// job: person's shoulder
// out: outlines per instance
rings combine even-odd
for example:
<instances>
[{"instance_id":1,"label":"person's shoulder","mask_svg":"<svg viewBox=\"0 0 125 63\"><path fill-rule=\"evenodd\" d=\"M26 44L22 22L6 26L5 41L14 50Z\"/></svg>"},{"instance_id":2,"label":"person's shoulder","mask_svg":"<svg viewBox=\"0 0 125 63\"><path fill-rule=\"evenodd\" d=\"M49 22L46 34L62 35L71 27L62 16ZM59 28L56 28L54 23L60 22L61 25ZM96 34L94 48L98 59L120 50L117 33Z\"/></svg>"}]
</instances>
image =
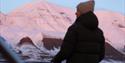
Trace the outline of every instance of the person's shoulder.
<instances>
[{"instance_id":1,"label":"person's shoulder","mask_svg":"<svg viewBox=\"0 0 125 63\"><path fill-rule=\"evenodd\" d=\"M69 26L68 31L77 31L78 27L78 25L76 24L71 24L73 25Z\"/></svg>"},{"instance_id":2,"label":"person's shoulder","mask_svg":"<svg viewBox=\"0 0 125 63\"><path fill-rule=\"evenodd\" d=\"M88 30L88 29L79 23L75 23L73 24L68 28L71 30L80 31L81 30L85 30L83 31L87 30Z\"/></svg>"},{"instance_id":3,"label":"person's shoulder","mask_svg":"<svg viewBox=\"0 0 125 63\"><path fill-rule=\"evenodd\" d=\"M79 25L75 23L73 24L68 28L71 29L77 29Z\"/></svg>"},{"instance_id":4,"label":"person's shoulder","mask_svg":"<svg viewBox=\"0 0 125 63\"><path fill-rule=\"evenodd\" d=\"M99 33L104 34L102 29L101 28L97 28L97 30Z\"/></svg>"}]
</instances>

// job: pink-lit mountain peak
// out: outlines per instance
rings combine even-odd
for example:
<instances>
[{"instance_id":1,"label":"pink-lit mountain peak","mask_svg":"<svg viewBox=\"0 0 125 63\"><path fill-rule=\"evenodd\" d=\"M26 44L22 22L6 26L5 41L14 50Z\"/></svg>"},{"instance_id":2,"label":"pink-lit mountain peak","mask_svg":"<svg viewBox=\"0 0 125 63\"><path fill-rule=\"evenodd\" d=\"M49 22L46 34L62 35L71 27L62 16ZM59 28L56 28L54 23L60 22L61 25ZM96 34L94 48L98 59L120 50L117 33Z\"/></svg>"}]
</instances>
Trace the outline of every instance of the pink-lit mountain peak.
<instances>
[{"instance_id":1,"label":"pink-lit mountain peak","mask_svg":"<svg viewBox=\"0 0 125 63\"><path fill-rule=\"evenodd\" d=\"M48 28L49 30L47 31L61 31L66 30L67 26L72 23L73 20L74 22L75 16L73 15L73 11L67 8L67 9L60 7L54 5L46 2L40 1L41 2L37 2L32 4L28 4L24 6L23 7L16 10L10 13L9 16L13 17L17 17L21 20L22 17L24 21L24 18L28 20L25 21L36 21L35 24L36 22L38 27L39 25L41 28L46 30ZM42 27L41 25L42 23Z\"/></svg>"}]
</instances>

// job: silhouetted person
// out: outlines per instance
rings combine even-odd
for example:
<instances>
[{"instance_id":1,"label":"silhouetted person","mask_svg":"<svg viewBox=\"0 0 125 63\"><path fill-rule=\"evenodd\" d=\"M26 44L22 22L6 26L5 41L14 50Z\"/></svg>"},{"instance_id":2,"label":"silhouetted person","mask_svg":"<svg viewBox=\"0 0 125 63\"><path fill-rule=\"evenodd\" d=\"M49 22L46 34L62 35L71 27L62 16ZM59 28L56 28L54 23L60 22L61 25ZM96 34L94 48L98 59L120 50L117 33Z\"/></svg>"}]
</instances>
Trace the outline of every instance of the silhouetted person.
<instances>
[{"instance_id":1,"label":"silhouetted person","mask_svg":"<svg viewBox=\"0 0 125 63\"><path fill-rule=\"evenodd\" d=\"M86 1L88 2L83 2L78 5L77 8L77 13L76 11L77 18L73 25L72 25L69 27L67 32L65 36L62 44L61 49L57 55L53 58L51 62L54 63L60 63L64 60L66 60L66 63L98 63L104 58L105 46L104 48L105 42L105 38L104 38L102 30L98 27L98 20L95 14L93 13L94 9L94 3L95 5L94 1Z\"/></svg>"}]
</instances>

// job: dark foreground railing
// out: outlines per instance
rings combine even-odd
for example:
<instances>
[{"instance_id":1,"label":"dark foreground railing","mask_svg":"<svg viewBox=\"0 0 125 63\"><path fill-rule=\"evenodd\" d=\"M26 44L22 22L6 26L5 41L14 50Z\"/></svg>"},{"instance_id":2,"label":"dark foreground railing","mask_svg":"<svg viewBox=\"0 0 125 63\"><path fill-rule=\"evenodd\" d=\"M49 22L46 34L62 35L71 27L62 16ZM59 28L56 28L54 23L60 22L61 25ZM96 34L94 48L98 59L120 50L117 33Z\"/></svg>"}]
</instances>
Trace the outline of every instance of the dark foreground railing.
<instances>
[{"instance_id":1,"label":"dark foreground railing","mask_svg":"<svg viewBox=\"0 0 125 63\"><path fill-rule=\"evenodd\" d=\"M35 62L31 61L33 62L27 61L29 62L24 62L16 52L13 51L15 50L11 49L13 48L9 46L4 38L0 36L0 63L52 63L50 62Z\"/></svg>"},{"instance_id":2,"label":"dark foreground railing","mask_svg":"<svg viewBox=\"0 0 125 63\"><path fill-rule=\"evenodd\" d=\"M10 63L24 63L21 59L16 53L17 52L14 52L10 46L9 46L4 38L0 36L0 52L2 56L3 57ZM4 63L4 61L6 63L6 61L5 61L4 60L0 62Z\"/></svg>"}]
</instances>

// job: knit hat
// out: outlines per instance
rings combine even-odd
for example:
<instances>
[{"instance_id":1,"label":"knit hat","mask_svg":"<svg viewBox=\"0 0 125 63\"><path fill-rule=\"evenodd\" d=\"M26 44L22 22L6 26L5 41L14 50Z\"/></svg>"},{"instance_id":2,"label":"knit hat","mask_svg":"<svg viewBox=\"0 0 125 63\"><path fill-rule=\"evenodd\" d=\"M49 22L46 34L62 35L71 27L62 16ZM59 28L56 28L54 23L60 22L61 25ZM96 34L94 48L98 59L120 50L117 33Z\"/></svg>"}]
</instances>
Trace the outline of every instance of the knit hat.
<instances>
[{"instance_id":1,"label":"knit hat","mask_svg":"<svg viewBox=\"0 0 125 63\"><path fill-rule=\"evenodd\" d=\"M89 0L91 1L83 2L79 3L77 6L77 11L81 13L85 13L89 11L94 11L94 7L95 3L93 0Z\"/></svg>"}]
</instances>

